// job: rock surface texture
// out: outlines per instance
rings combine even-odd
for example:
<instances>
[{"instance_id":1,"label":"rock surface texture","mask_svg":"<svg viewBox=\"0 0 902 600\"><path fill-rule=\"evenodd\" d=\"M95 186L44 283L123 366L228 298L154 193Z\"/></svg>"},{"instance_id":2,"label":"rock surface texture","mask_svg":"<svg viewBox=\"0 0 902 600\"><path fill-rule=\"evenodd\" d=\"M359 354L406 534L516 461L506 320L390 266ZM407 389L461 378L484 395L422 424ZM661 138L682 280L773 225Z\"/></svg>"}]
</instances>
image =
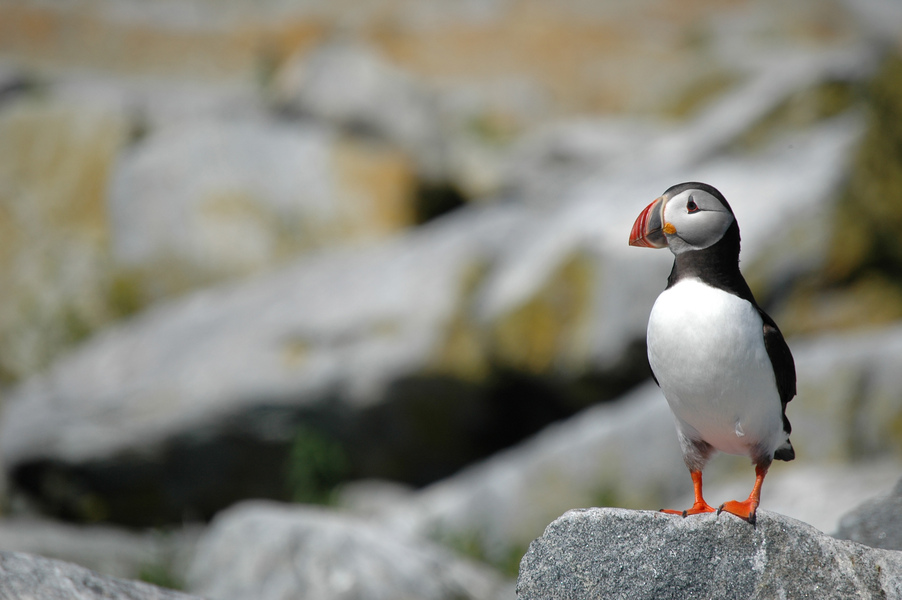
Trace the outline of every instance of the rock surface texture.
<instances>
[{"instance_id":1,"label":"rock surface texture","mask_svg":"<svg viewBox=\"0 0 902 600\"><path fill-rule=\"evenodd\" d=\"M196 597L144 583L103 577L85 568L68 563L22 553L0 552L0 600L24 600L28 599L59 600L200 600Z\"/></svg>"},{"instance_id":2,"label":"rock surface texture","mask_svg":"<svg viewBox=\"0 0 902 600\"><path fill-rule=\"evenodd\" d=\"M707 598L757 599L790 598L902 598L902 553L868 548L852 542L837 540L803 523L771 512L759 511L756 527L726 514L684 519L658 513L596 508L570 511L549 525L543 536L534 541L521 563L517 594L520 600L680 598L684 599Z\"/></svg>"}]
</instances>

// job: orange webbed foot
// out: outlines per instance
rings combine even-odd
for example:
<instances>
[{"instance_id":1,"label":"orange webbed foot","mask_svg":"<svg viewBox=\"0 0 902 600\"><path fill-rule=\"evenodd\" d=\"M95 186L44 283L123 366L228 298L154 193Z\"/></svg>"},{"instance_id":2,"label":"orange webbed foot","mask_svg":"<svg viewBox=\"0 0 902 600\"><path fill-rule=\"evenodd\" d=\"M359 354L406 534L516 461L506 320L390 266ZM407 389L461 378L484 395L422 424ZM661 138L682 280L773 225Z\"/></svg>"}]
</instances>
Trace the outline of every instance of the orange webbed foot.
<instances>
[{"instance_id":1,"label":"orange webbed foot","mask_svg":"<svg viewBox=\"0 0 902 600\"><path fill-rule=\"evenodd\" d=\"M694 485L695 502L692 507L683 511L666 509L662 509L660 512L680 515L684 517L691 515L706 513L715 512L714 508L707 504L703 497L702 488L702 475L700 471L689 471Z\"/></svg>"},{"instance_id":2,"label":"orange webbed foot","mask_svg":"<svg viewBox=\"0 0 902 600\"><path fill-rule=\"evenodd\" d=\"M668 509L661 509L660 512L668 514L676 514L685 517L691 515L715 512L715 509L703 501L701 502L697 502L690 508L684 511Z\"/></svg>"},{"instance_id":3,"label":"orange webbed foot","mask_svg":"<svg viewBox=\"0 0 902 600\"><path fill-rule=\"evenodd\" d=\"M756 465L756 481L752 491L746 501L730 501L721 505L718 510L718 514L724 511L737 516L747 521L753 525L756 523L756 513L760 500L761 487L769 466L769 463L760 463Z\"/></svg>"},{"instance_id":4,"label":"orange webbed foot","mask_svg":"<svg viewBox=\"0 0 902 600\"><path fill-rule=\"evenodd\" d=\"M756 523L756 511L759 503L757 499L751 498L744 501L730 501L721 505L717 511L718 515L722 512L726 512L739 517L747 521L753 525Z\"/></svg>"}]
</instances>

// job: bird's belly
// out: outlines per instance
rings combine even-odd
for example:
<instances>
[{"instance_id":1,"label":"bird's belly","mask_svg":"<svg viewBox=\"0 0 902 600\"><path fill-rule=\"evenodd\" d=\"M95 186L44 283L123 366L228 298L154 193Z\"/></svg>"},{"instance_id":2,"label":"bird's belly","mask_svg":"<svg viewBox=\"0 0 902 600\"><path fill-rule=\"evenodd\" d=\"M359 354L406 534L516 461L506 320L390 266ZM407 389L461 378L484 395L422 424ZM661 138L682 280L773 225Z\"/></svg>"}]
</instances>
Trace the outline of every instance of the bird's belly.
<instances>
[{"instance_id":1,"label":"bird's belly","mask_svg":"<svg viewBox=\"0 0 902 600\"><path fill-rule=\"evenodd\" d=\"M782 440L782 422L781 407L772 366L763 341L763 323L752 303L697 281L690 280L679 283L661 294L652 311L648 329L648 349L649 361L664 394L676 418L677 426L689 439L702 439L720 451L734 454L748 454L762 450L773 450Z\"/></svg>"}]
</instances>

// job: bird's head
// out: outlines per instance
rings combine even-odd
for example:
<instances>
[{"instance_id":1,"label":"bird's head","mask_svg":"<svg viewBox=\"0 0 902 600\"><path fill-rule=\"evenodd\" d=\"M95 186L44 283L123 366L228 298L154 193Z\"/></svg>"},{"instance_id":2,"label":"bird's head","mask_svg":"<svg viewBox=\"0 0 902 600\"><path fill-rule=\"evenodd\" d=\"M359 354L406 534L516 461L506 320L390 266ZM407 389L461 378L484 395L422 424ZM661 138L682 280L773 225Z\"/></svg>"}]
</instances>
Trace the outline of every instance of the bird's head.
<instances>
[{"instance_id":1,"label":"bird's head","mask_svg":"<svg viewBox=\"0 0 902 600\"><path fill-rule=\"evenodd\" d=\"M668 247L676 255L691 250L702 250L719 242L735 220L732 210L723 195L714 187L700 182L687 182L671 187L642 211L632 227L629 244L637 247L660 248Z\"/></svg>"}]
</instances>

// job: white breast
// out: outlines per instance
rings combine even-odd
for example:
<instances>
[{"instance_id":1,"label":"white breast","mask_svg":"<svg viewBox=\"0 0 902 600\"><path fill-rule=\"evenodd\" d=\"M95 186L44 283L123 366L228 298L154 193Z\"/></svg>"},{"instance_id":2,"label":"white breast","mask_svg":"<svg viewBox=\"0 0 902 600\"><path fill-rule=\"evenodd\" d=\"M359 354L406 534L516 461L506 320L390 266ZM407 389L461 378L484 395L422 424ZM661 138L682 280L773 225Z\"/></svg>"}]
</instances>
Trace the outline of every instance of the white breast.
<instances>
[{"instance_id":1,"label":"white breast","mask_svg":"<svg viewBox=\"0 0 902 600\"><path fill-rule=\"evenodd\" d=\"M783 442L782 411L773 371L763 340L763 322L752 304L734 295L707 285L696 279L686 279L660 294L651 312L648 328L648 358L654 373L683 433L691 438L704 440L721 451L733 454L749 454L755 447L771 452Z\"/></svg>"}]
</instances>

